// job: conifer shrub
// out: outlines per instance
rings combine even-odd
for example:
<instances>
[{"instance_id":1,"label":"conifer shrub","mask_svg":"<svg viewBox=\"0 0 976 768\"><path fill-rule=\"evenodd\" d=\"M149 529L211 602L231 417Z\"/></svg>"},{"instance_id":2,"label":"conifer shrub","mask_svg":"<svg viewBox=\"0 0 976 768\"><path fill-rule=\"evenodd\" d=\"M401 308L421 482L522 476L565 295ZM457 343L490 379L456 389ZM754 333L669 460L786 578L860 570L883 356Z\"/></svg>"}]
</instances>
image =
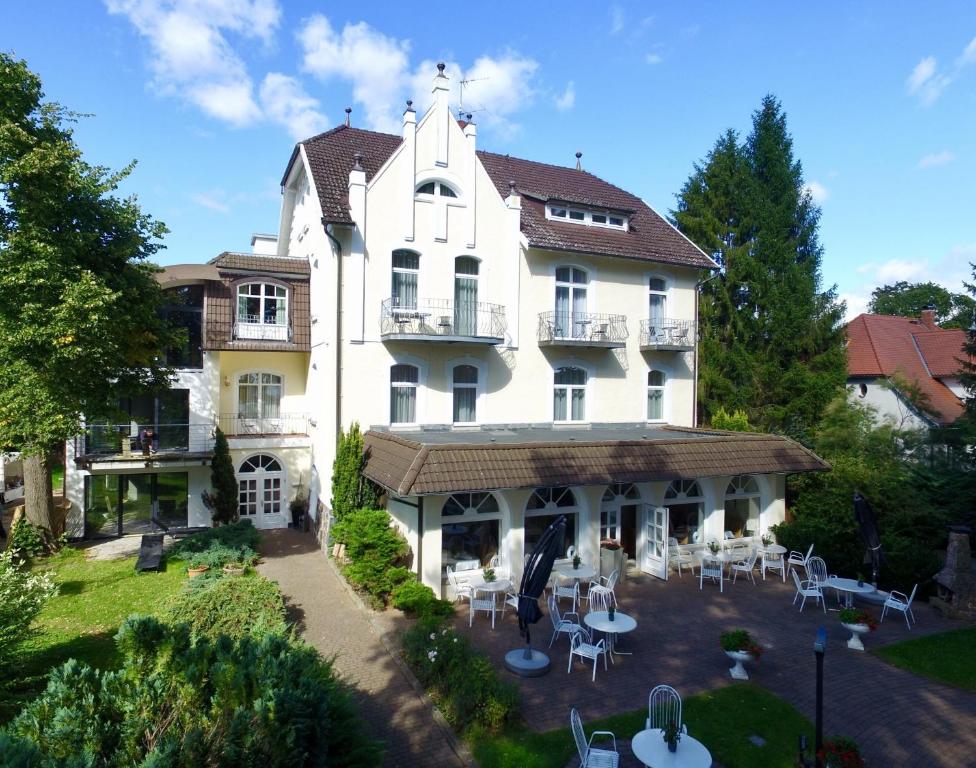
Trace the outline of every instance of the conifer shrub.
<instances>
[{"instance_id":1,"label":"conifer shrub","mask_svg":"<svg viewBox=\"0 0 976 768\"><path fill-rule=\"evenodd\" d=\"M345 545L348 561L340 566L347 579L366 594L375 605L385 605L396 587L411 578L412 574L405 566L409 553L409 547L398 531L391 526L391 518L385 510L359 509L350 512L333 526L333 539Z\"/></svg>"},{"instance_id":2,"label":"conifer shrub","mask_svg":"<svg viewBox=\"0 0 976 768\"><path fill-rule=\"evenodd\" d=\"M252 566L258 559L257 552L260 540L260 534L249 521L245 520L199 532L178 541L169 552L170 556L186 560L191 564L206 565L212 568L219 568L228 563L235 562Z\"/></svg>"},{"instance_id":3,"label":"conifer shrub","mask_svg":"<svg viewBox=\"0 0 976 768\"><path fill-rule=\"evenodd\" d=\"M220 634L236 640L249 635L258 636L270 633L285 634L287 630L285 619L285 606L282 594L276 583L260 576L190 580L180 594L175 597L167 613L167 620L174 624L186 624L194 637L202 636L214 639Z\"/></svg>"},{"instance_id":4,"label":"conifer shrub","mask_svg":"<svg viewBox=\"0 0 976 768\"><path fill-rule=\"evenodd\" d=\"M366 462L363 437L358 422L354 422L347 432L343 431L340 435L333 467L332 486L332 510L337 520L341 520L348 514L358 509L375 507L379 497L378 487L362 475L362 471Z\"/></svg>"},{"instance_id":5,"label":"conifer shrub","mask_svg":"<svg viewBox=\"0 0 976 768\"><path fill-rule=\"evenodd\" d=\"M410 615L421 616L447 617L453 615L455 607L448 601L438 599L433 591L429 586L422 584L414 579L409 579L393 589L391 602L394 607Z\"/></svg>"},{"instance_id":6,"label":"conifer shrub","mask_svg":"<svg viewBox=\"0 0 976 768\"><path fill-rule=\"evenodd\" d=\"M204 505L210 510L213 524L217 526L236 522L238 518L239 501L238 497L239 487L229 449L229 445L225 435L219 427L215 429L215 441L213 455L211 462L211 485L213 490L204 491L201 496Z\"/></svg>"}]
</instances>

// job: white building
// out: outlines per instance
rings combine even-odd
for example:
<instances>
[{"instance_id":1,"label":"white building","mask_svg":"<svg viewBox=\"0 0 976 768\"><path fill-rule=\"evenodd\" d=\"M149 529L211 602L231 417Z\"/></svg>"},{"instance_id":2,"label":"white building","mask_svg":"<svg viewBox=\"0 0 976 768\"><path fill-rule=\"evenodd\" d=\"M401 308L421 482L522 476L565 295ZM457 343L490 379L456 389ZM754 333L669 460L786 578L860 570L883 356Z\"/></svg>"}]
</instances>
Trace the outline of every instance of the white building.
<instances>
[{"instance_id":1,"label":"white building","mask_svg":"<svg viewBox=\"0 0 976 768\"><path fill-rule=\"evenodd\" d=\"M269 238L256 243L266 256L223 255L206 268L220 273L196 276L205 293L202 369L192 373L190 423L229 413L244 425L232 439L242 487L242 511L262 527L286 522L280 507L249 503L254 478L259 499L267 499L269 481L279 480L282 503L308 490L316 530L327 516L336 434L354 421L369 429L367 475L387 490L389 510L411 545L421 580L440 590L446 565L461 559L499 559L517 566L555 513L568 514L567 538L586 559L597 559L601 540L616 539L643 570L665 578L668 534L693 548L730 530L739 535L758 533L784 519L785 474L826 468L820 460L791 441L773 436L710 433L694 429L697 280L716 264L641 200L579 168L562 167L479 151L475 123L451 116L447 79L439 67L430 108L419 119L408 101L401 137L342 126L297 144L284 173L281 223L274 254ZM278 411L245 410L242 374L281 377L285 390ZM293 330L249 330L245 321L253 289L264 303L286 301ZM294 410L309 414L300 436L285 436L275 421L292 382ZM197 459L190 476L189 524L207 520L195 497L206 473L206 458ZM275 471L249 472L256 453L278 462ZM237 296L236 318L232 302L210 299L216 288ZM298 318L300 302L307 301L307 318ZM289 334L269 343L268 333ZM249 429L256 417L270 421Z\"/></svg>"}]
</instances>

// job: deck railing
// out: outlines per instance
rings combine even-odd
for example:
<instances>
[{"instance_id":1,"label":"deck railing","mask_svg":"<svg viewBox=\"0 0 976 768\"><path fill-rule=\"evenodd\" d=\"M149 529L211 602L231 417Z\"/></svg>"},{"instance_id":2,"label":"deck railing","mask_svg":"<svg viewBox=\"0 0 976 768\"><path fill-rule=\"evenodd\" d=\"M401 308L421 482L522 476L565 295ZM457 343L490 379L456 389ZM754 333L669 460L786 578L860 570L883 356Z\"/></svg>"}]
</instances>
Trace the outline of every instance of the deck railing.
<instances>
[{"instance_id":1,"label":"deck railing","mask_svg":"<svg viewBox=\"0 0 976 768\"><path fill-rule=\"evenodd\" d=\"M305 413L282 413L272 417L254 417L237 414L220 414L218 423L225 435L235 437L279 435L307 435L309 415Z\"/></svg>"},{"instance_id":2,"label":"deck railing","mask_svg":"<svg viewBox=\"0 0 976 768\"><path fill-rule=\"evenodd\" d=\"M203 453L213 451L213 424L139 424L132 422L123 424L101 425L87 425L74 441L76 457L92 456L151 456L164 454Z\"/></svg>"},{"instance_id":3,"label":"deck railing","mask_svg":"<svg viewBox=\"0 0 976 768\"><path fill-rule=\"evenodd\" d=\"M640 321L640 345L644 347L662 349L690 349L694 348L696 337L696 329L693 321L670 318L655 318Z\"/></svg>"},{"instance_id":4,"label":"deck railing","mask_svg":"<svg viewBox=\"0 0 976 768\"><path fill-rule=\"evenodd\" d=\"M262 322L261 317L250 315L242 315L237 317L234 326L234 338L241 340L253 340L287 342L291 339L292 330L288 323L279 324Z\"/></svg>"},{"instance_id":5,"label":"deck railing","mask_svg":"<svg viewBox=\"0 0 976 768\"><path fill-rule=\"evenodd\" d=\"M591 342L599 344L623 344L629 335L626 323L626 316L615 314L546 311L539 314L538 331L538 340L543 343L555 343L564 342L572 344Z\"/></svg>"},{"instance_id":6,"label":"deck railing","mask_svg":"<svg viewBox=\"0 0 976 768\"><path fill-rule=\"evenodd\" d=\"M381 336L412 336L434 340L438 337L466 338L492 340L503 340L507 328L504 305L483 302L459 302L449 299L438 299L422 298L405 306L397 297L382 300L380 326Z\"/></svg>"}]
</instances>

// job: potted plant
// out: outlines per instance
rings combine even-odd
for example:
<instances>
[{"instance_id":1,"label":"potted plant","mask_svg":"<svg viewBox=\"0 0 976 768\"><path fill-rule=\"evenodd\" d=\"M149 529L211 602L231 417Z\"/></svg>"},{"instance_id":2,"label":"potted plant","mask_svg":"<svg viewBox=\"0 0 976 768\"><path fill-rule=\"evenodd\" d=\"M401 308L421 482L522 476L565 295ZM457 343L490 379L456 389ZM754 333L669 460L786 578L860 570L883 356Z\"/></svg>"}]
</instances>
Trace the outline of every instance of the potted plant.
<instances>
[{"instance_id":1,"label":"potted plant","mask_svg":"<svg viewBox=\"0 0 976 768\"><path fill-rule=\"evenodd\" d=\"M578 570L582 561L580 557L577 553L576 555L574 555L572 560L574 569Z\"/></svg>"},{"instance_id":2,"label":"potted plant","mask_svg":"<svg viewBox=\"0 0 976 768\"><path fill-rule=\"evenodd\" d=\"M201 563L195 563L191 561L191 562L188 566L187 572L190 579L197 578L209 570L209 566Z\"/></svg>"},{"instance_id":3,"label":"potted plant","mask_svg":"<svg viewBox=\"0 0 976 768\"><path fill-rule=\"evenodd\" d=\"M723 633L720 637L720 644L727 656L736 663L729 671L732 678L742 680L750 679L743 665L743 661L752 660L758 661L762 653L762 649L748 631L741 629Z\"/></svg>"},{"instance_id":4,"label":"potted plant","mask_svg":"<svg viewBox=\"0 0 976 768\"><path fill-rule=\"evenodd\" d=\"M603 539L600 543L600 576L605 577L609 577L614 570L618 570L618 580L623 581L625 577L625 572L626 552L624 551L620 542L612 539Z\"/></svg>"},{"instance_id":5,"label":"potted plant","mask_svg":"<svg viewBox=\"0 0 976 768\"><path fill-rule=\"evenodd\" d=\"M842 736L833 736L824 741L820 756L823 765L827 768L864 768L865 764L857 745L852 739Z\"/></svg>"},{"instance_id":6,"label":"potted plant","mask_svg":"<svg viewBox=\"0 0 976 768\"><path fill-rule=\"evenodd\" d=\"M761 541L764 547L768 547L774 543L774 539L772 535L768 533L761 535Z\"/></svg>"},{"instance_id":7,"label":"potted plant","mask_svg":"<svg viewBox=\"0 0 976 768\"><path fill-rule=\"evenodd\" d=\"M676 722L672 720L668 722L662 730L662 736L667 745L670 752L676 752L678 743L681 737L681 733Z\"/></svg>"},{"instance_id":8,"label":"potted plant","mask_svg":"<svg viewBox=\"0 0 976 768\"><path fill-rule=\"evenodd\" d=\"M717 540L713 539L707 543L707 547L710 552L714 555L718 554L720 550L720 546Z\"/></svg>"},{"instance_id":9,"label":"potted plant","mask_svg":"<svg viewBox=\"0 0 976 768\"><path fill-rule=\"evenodd\" d=\"M483 573L484 579L486 583L491 583L496 581L497 577L494 568L486 568Z\"/></svg>"},{"instance_id":10,"label":"potted plant","mask_svg":"<svg viewBox=\"0 0 976 768\"><path fill-rule=\"evenodd\" d=\"M865 650L860 636L878 628L877 623L873 616L863 609L850 607L842 609L840 613L840 621L847 630L851 632L851 637L848 641L847 645L849 649L861 651Z\"/></svg>"},{"instance_id":11,"label":"potted plant","mask_svg":"<svg viewBox=\"0 0 976 768\"><path fill-rule=\"evenodd\" d=\"M239 576L244 574L246 568L244 564L236 562L231 562L224 565L223 569L224 575L235 576Z\"/></svg>"}]
</instances>

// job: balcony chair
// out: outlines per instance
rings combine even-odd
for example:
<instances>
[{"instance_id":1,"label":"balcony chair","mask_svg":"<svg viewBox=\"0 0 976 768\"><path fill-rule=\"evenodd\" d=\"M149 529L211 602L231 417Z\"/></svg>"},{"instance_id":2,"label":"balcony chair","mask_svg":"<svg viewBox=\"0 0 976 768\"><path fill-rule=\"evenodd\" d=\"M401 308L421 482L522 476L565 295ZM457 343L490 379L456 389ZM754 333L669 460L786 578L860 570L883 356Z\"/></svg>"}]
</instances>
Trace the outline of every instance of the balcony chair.
<instances>
[{"instance_id":1,"label":"balcony chair","mask_svg":"<svg viewBox=\"0 0 976 768\"><path fill-rule=\"evenodd\" d=\"M617 600L615 594L615 586L619 578L619 569L614 569L608 577L602 577L598 580L590 581L586 598L590 603L589 610L594 610L592 602L597 599L608 608L610 604L617 605Z\"/></svg>"},{"instance_id":2,"label":"balcony chair","mask_svg":"<svg viewBox=\"0 0 976 768\"><path fill-rule=\"evenodd\" d=\"M826 609L825 600L821 589L819 583L811 579L801 581L798 576L796 571L792 569L791 574L796 586L797 591L792 602L795 606L796 599L802 596L800 611L801 613L803 609L807 598L812 596L820 604L826 615Z\"/></svg>"},{"instance_id":3,"label":"balcony chair","mask_svg":"<svg viewBox=\"0 0 976 768\"><path fill-rule=\"evenodd\" d=\"M553 625L553 632L549 647L551 647L559 634L565 634L571 638L576 631L583 629L580 623L578 614L574 612L568 612L560 614L557 601L554 595L550 595L547 601L548 605L550 618ZM568 619L571 615L576 621Z\"/></svg>"},{"instance_id":4,"label":"balcony chair","mask_svg":"<svg viewBox=\"0 0 976 768\"><path fill-rule=\"evenodd\" d=\"M580 715L574 707L571 711L571 727L580 759L580 768L619 768L619 754L616 747L615 737L613 733L608 731L594 731L589 740L586 739ZM609 736L613 744L613 750L592 747L592 741L598 736Z\"/></svg>"},{"instance_id":5,"label":"balcony chair","mask_svg":"<svg viewBox=\"0 0 976 768\"><path fill-rule=\"evenodd\" d=\"M680 578L682 575L682 565L687 566L694 576L694 558L691 553L680 549L677 539L674 537L668 537L668 559L670 564L676 567Z\"/></svg>"},{"instance_id":6,"label":"balcony chair","mask_svg":"<svg viewBox=\"0 0 976 768\"><path fill-rule=\"evenodd\" d=\"M754 574L753 574L758 556L758 551L756 547L752 547L747 557L732 564L731 569L734 584L738 573L742 572L747 574L754 585L755 583Z\"/></svg>"},{"instance_id":7,"label":"balcony chair","mask_svg":"<svg viewBox=\"0 0 976 768\"><path fill-rule=\"evenodd\" d=\"M645 723L645 729L659 728L663 730L669 723L674 722L681 733L688 733L687 727L682 720L682 703L680 695L673 687L666 685L657 685L651 692L648 699L648 716Z\"/></svg>"},{"instance_id":8,"label":"balcony chair","mask_svg":"<svg viewBox=\"0 0 976 768\"><path fill-rule=\"evenodd\" d=\"M720 592L724 592L723 581L724 583L724 566L723 562L715 557L707 556L702 559L699 570L700 590L703 590L703 582L705 578L717 579L720 586Z\"/></svg>"},{"instance_id":9,"label":"balcony chair","mask_svg":"<svg viewBox=\"0 0 976 768\"><path fill-rule=\"evenodd\" d=\"M575 579L562 577L556 574L554 578L552 594L557 600L563 597L569 597L572 601L572 612L576 612L578 603L580 602L580 595L579 584Z\"/></svg>"},{"instance_id":10,"label":"balcony chair","mask_svg":"<svg viewBox=\"0 0 976 768\"><path fill-rule=\"evenodd\" d=\"M800 566L805 568L807 563L813 552L814 544L811 543L805 556L801 552L795 551L790 552L786 561L788 570L792 571L795 566Z\"/></svg>"},{"instance_id":11,"label":"balcony chair","mask_svg":"<svg viewBox=\"0 0 976 768\"><path fill-rule=\"evenodd\" d=\"M784 582L786 575L786 564L783 555L778 553L769 553L764 550L761 563L761 572L764 581L768 570L776 572L780 572Z\"/></svg>"},{"instance_id":12,"label":"balcony chair","mask_svg":"<svg viewBox=\"0 0 976 768\"><path fill-rule=\"evenodd\" d=\"M890 609L902 612L905 617L906 623L910 631L912 623L916 621L911 610L911 605L914 599L917 589L918 584L915 584L910 596L896 590L892 590L886 599L882 611L881 622L883 622L886 612ZM911 616L911 623L908 621Z\"/></svg>"},{"instance_id":13,"label":"balcony chair","mask_svg":"<svg viewBox=\"0 0 976 768\"><path fill-rule=\"evenodd\" d=\"M604 638L595 643L587 632L581 628L571 635L571 646L567 673L571 672L574 655L584 659L593 661L593 669L591 681L595 681L595 677L598 659L603 656L605 671L607 671L607 654L606 639Z\"/></svg>"}]
</instances>

